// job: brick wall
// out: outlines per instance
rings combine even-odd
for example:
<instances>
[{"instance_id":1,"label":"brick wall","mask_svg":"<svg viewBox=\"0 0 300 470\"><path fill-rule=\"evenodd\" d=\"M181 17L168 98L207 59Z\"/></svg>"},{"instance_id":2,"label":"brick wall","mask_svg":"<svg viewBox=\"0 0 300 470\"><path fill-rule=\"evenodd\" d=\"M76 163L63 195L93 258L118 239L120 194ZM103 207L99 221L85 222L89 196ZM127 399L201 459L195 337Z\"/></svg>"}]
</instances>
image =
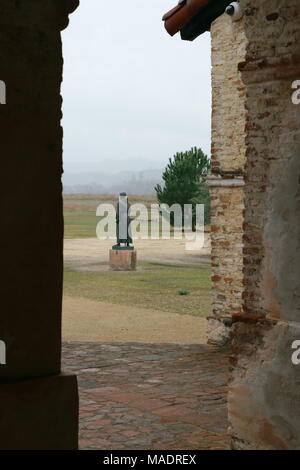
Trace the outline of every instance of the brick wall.
<instances>
[{"instance_id":1,"label":"brick wall","mask_svg":"<svg viewBox=\"0 0 300 470\"><path fill-rule=\"evenodd\" d=\"M292 81L300 79L300 4L298 0L241 0L245 13L244 22L247 39L246 58L238 65L246 90L246 141L244 249L244 314L235 316L232 338L232 359L233 373L229 397L229 414L234 449L300 449L300 400L299 395L300 367L292 363L293 342L300 339L300 183L300 107L292 103Z\"/></svg>"},{"instance_id":2,"label":"brick wall","mask_svg":"<svg viewBox=\"0 0 300 470\"><path fill-rule=\"evenodd\" d=\"M230 335L232 353L231 357L232 377L229 396L229 418L233 449L300 449L300 403L298 385L300 381L300 367L292 362L293 342L300 339L300 157L300 106L292 103L292 82L300 79L300 5L298 0L240 0L245 17L234 24L225 14L212 25L212 76L213 98L212 131L212 158L213 174L208 180L211 187L212 211L212 256L214 299L213 316L209 320L209 342L223 344Z\"/></svg>"},{"instance_id":3,"label":"brick wall","mask_svg":"<svg viewBox=\"0 0 300 470\"><path fill-rule=\"evenodd\" d=\"M241 76L238 70L238 65L240 61L244 60L245 56L246 39L244 29L244 19L234 23L228 15L224 14L213 23L211 30L212 52L211 60L212 62L212 165L215 170L230 171L239 171L243 170L245 163L245 88L241 80Z\"/></svg>"}]
</instances>

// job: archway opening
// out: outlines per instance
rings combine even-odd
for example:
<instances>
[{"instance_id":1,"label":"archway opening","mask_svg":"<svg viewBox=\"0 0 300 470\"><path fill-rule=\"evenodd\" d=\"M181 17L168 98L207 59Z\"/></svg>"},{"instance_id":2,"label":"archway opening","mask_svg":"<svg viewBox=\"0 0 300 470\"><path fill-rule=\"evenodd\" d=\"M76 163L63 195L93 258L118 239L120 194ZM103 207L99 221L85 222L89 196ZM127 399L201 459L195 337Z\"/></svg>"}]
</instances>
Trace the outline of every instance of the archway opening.
<instances>
[{"instance_id":1,"label":"archway opening","mask_svg":"<svg viewBox=\"0 0 300 470\"><path fill-rule=\"evenodd\" d=\"M186 250L187 240L165 239L160 228L158 238L133 239L137 253L137 270L132 272L110 271L109 251L116 240L97 240L96 229L101 218L95 215L100 204L115 204L119 192L127 191L131 204L143 204L151 215L150 207L158 202L154 186L161 183L163 170L175 153L197 147L210 155L210 38L208 33L200 43L187 44L177 40L176 44L165 34L160 19L164 9L159 1L146 5L136 1L129 7L120 1L117 18L114 5L100 5L95 1L92 6L83 3L63 36L65 62L63 91L64 101L64 151L65 269L63 324L64 356L67 365L78 371L83 399L81 445L91 449L99 445L99 431L121 426L116 436L125 448L151 447L179 445L175 429L180 425L183 433L190 431L200 432L196 440L204 446L210 445L200 428L201 414L194 418L195 409L200 410L201 393L214 387L221 400L215 411L216 420L223 422L224 439L220 448L227 448L225 386L226 358L223 353L206 347L206 318L211 312L211 275L209 226L205 230L203 246L195 250ZM164 426L166 436L160 443L155 425ZM99 415L99 430L92 426L95 409ZM103 446L117 445L113 435ZM185 437L181 444L190 448L193 444ZM111 422L110 415L114 415L121 423ZM208 363L214 370L214 378L207 369ZM203 400L202 411L208 412ZM139 436L147 428L146 436ZM147 427L148 419L154 424ZM166 419L170 412L174 417ZM92 429L96 433L90 439Z\"/></svg>"}]
</instances>

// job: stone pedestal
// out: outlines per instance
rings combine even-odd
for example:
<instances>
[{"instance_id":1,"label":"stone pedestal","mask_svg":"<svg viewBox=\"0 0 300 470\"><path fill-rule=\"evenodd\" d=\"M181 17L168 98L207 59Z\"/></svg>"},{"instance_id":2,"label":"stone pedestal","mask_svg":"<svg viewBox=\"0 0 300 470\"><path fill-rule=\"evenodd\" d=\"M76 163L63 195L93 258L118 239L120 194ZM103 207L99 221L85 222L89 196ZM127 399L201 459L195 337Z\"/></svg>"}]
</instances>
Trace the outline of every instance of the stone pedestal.
<instances>
[{"instance_id":1,"label":"stone pedestal","mask_svg":"<svg viewBox=\"0 0 300 470\"><path fill-rule=\"evenodd\" d=\"M111 249L109 255L109 259L110 269L114 271L135 271L136 267L137 255L136 250L117 250Z\"/></svg>"}]
</instances>

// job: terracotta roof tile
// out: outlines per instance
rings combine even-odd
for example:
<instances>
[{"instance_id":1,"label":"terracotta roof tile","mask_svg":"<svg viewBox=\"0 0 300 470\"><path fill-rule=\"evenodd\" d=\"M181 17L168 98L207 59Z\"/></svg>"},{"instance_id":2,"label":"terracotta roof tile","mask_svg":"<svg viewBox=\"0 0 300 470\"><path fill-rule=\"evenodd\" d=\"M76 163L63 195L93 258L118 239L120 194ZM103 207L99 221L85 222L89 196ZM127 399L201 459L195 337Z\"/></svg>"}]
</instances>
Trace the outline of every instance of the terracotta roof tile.
<instances>
[{"instance_id":1,"label":"terracotta roof tile","mask_svg":"<svg viewBox=\"0 0 300 470\"><path fill-rule=\"evenodd\" d=\"M163 20L165 23L165 27L169 34L172 36L181 31L181 35L182 39L193 40L201 34L210 29L211 23L219 16L224 13L226 7L230 4L232 0L180 0L179 4L163 16Z\"/></svg>"},{"instance_id":2,"label":"terracotta roof tile","mask_svg":"<svg viewBox=\"0 0 300 470\"><path fill-rule=\"evenodd\" d=\"M163 18L165 22L165 27L168 33L172 36L179 32L182 27L186 24L192 19L193 15L191 15L185 4L182 4L177 6L165 14Z\"/></svg>"}]
</instances>

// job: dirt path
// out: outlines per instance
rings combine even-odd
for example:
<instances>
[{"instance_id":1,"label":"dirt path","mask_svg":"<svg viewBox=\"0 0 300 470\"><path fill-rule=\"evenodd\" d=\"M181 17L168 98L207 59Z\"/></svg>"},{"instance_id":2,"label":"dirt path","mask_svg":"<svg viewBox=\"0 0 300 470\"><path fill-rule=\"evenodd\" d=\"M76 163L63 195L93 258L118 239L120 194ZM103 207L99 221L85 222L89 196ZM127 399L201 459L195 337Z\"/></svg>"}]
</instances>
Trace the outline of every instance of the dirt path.
<instances>
[{"instance_id":1,"label":"dirt path","mask_svg":"<svg viewBox=\"0 0 300 470\"><path fill-rule=\"evenodd\" d=\"M65 296L63 304L63 341L131 342L152 343L168 343L187 344L196 343L198 344L206 342L206 319L193 316L170 313L136 307L112 304Z\"/></svg>"}]
</instances>

